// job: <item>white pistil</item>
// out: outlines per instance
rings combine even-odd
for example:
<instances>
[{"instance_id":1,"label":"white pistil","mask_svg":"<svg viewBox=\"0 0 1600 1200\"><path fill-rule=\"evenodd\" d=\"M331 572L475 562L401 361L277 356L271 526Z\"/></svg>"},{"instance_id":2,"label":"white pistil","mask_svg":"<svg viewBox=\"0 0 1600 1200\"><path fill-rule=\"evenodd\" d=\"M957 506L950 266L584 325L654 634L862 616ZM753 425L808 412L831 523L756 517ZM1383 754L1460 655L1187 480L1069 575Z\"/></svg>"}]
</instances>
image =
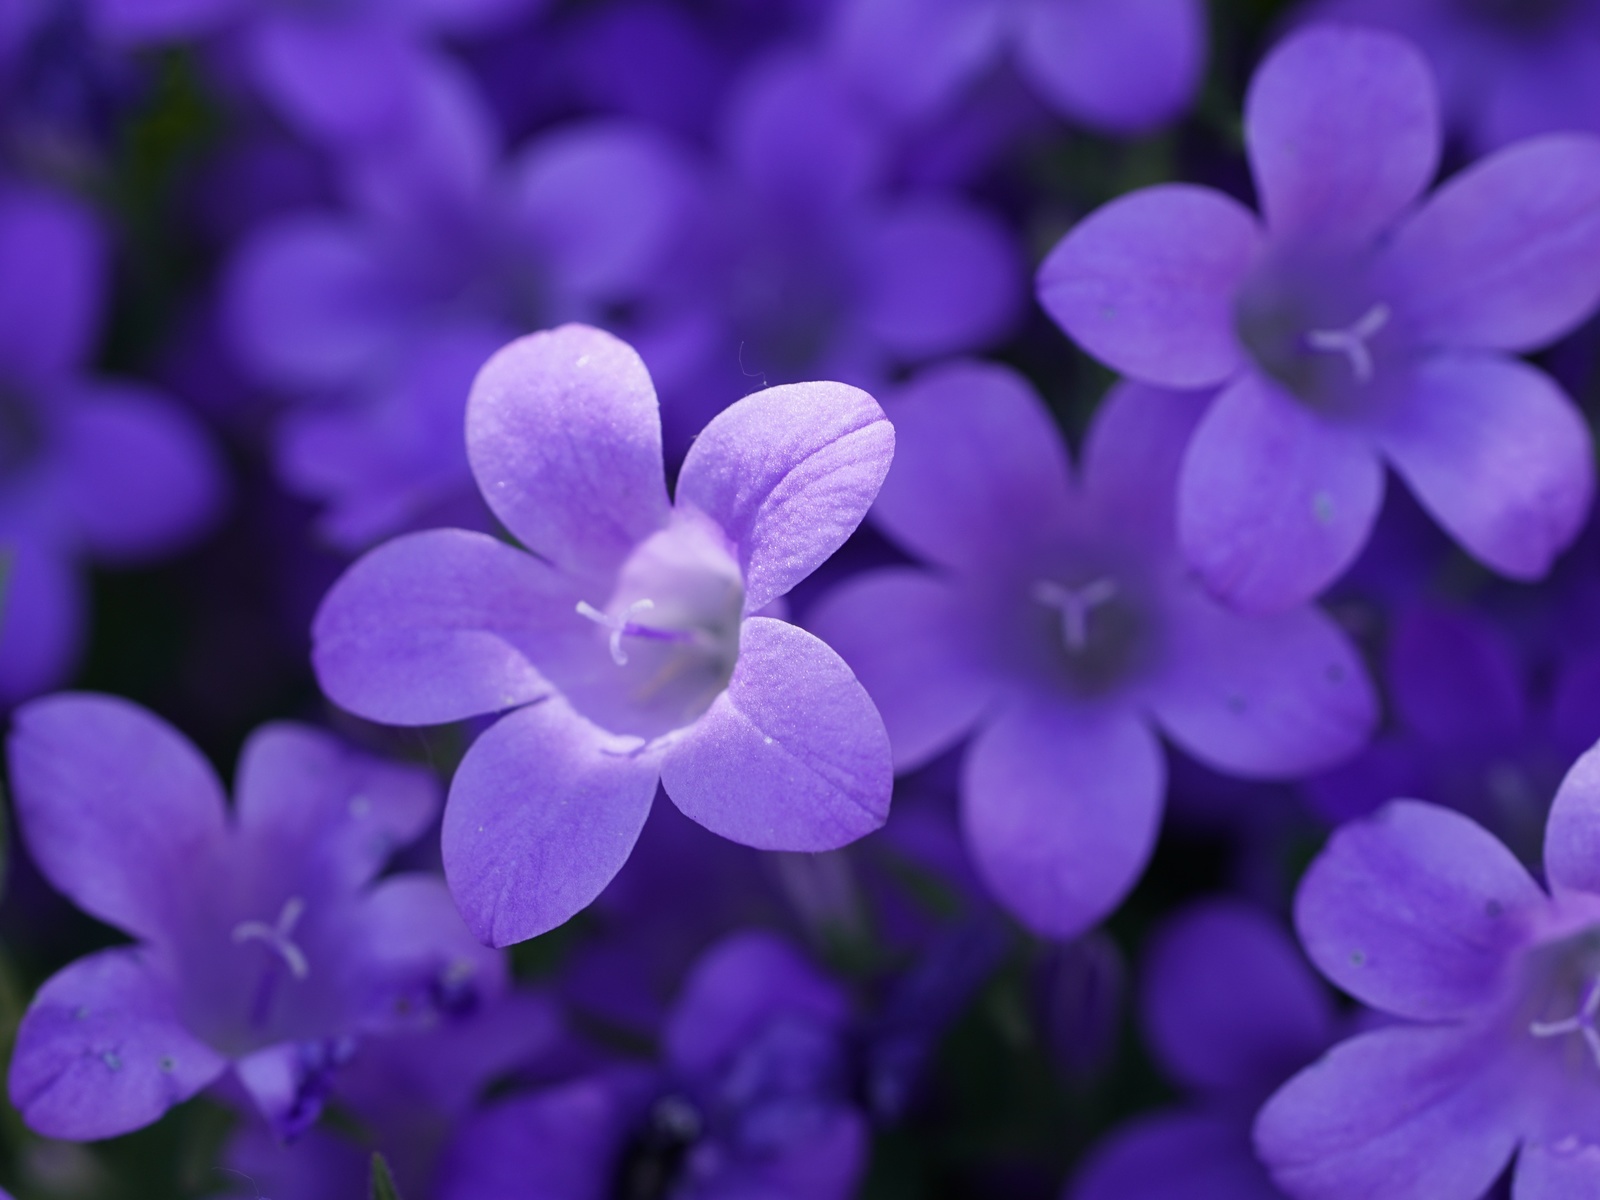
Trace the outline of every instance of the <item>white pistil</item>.
<instances>
[{"instance_id":1,"label":"white pistil","mask_svg":"<svg viewBox=\"0 0 1600 1200\"><path fill-rule=\"evenodd\" d=\"M298 897L291 897L285 903L274 925L259 921L247 921L237 924L231 933L234 944L243 944L250 941L259 941L278 954L296 980L305 980L309 974L309 963L303 951L292 939L293 932L305 910L305 901Z\"/></svg>"},{"instance_id":2,"label":"white pistil","mask_svg":"<svg viewBox=\"0 0 1600 1200\"><path fill-rule=\"evenodd\" d=\"M1305 337L1307 345L1315 351L1342 353L1347 357L1357 381L1364 384L1372 379L1374 372L1374 362L1368 342L1390 321L1391 309L1380 301L1345 329L1309 331Z\"/></svg>"},{"instance_id":3,"label":"white pistil","mask_svg":"<svg viewBox=\"0 0 1600 1200\"><path fill-rule=\"evenodd\" d=\"M1109 579L1102 578L1077 587L1069 587L1050 581L1037 581L1032 590L1032 598L1038 602L1059 611L1063 639L1071 650L1081 651L1088 641L1088 619L1094 609L1114 598L1117 593L1116 583Z\"/></svg>"},{"instance_id":4,"label":"white pistil","mask_svg":"<svg viewBox=\"0 0 1600 1200\"><path fill-rule=\"evenodd\" d=\"M654 602L646 597L632 602L621 616L613 617L596 608L585 601L577 601L576 613L611 631L608 643L611 658L617 666L626 666L629 660L622 643L623 636L633 631L631 618L637 614L654 608Z\"/></svg>"},{"instance_id":5,"label":"white pistil","mask_svg":"<svg viewBox=\"0 0 1600 1200\"><path fill-rule=\"evenodd\" d=\"M1595 1029L1595 1017L1600 1011L1600 976L1589 984L1582 1000L1578 1013L1566 1019L1551 1022L1535 1021L1530 1024L1529 1031L1534 1037L1543 1038L1562 1036L1573 1033L1580 1033L1597 1065L1600 1065L1600 1032Z\"/></svg>"}]
</instances>

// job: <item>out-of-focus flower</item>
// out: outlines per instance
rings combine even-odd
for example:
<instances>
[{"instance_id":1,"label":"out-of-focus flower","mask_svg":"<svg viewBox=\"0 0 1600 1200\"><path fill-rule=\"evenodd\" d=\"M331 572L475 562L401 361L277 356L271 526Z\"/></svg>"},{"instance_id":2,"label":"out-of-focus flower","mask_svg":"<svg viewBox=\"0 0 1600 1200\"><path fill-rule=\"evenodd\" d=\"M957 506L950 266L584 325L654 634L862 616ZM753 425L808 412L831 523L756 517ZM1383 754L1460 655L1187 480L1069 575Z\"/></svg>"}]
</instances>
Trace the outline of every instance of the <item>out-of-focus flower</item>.
<instances>
[{"instance_id":1,"label":"out-of-focus flower","mask_svg":"<svg viewBox=\"0 0 1600 1200\"><path fill-rule=\"evenodd\" d=\"M1386 462L1465 550L1495 570L1518 579L1537 579L1579 532L1593 497L1592 439L1575 407L1550 377L1508 355L1543 346L1579 324L1600 297L1600 138L1555 134L1516 145L1468 169L1423 201L1438 164L1440 133L1435 89L1421 55L1392 34L1327 26L1299 33L1275 49L1255 74L1246 103L1246 139L1267 225L1220 192L1180 184L1160 185L1116 200L1085 219L1052 252L1038 275L1041 300L1060 325L1091 353L1136 379L1171 387L1221 387L1185 457L1178 495L1180 540L1190 561L1214 592L1243 608L1268 612L1304 601L1335 579L1363 547L1381 503Z\"/></svg>"},{"instance_id":2,"label":"out-of-focus flower","mask_svg":"<svg viewBox=\"0 0 1600 1200\"><path fill-rule=\"evenodd\" d=\"M895 541L936 568L872 571L829 592L807 622L849 662L881 709L899 770L917 766L976 729L963 766L962 818L968 844L993 894L1035 931L1055 936L1076 935L1111 911L1142 874L1160 824L1166 775L1156 727L1198 758L1223 770L1248 776L1289 777L1331 764L1360 748L1375 722L1375 699L1359 656L1333 622L1308 606L1261 618L1240 617L1209 597L1184 569L1173 536L1172 500L1180 457L1203 406L1196 396L1122 384L1098 412L1078 481L1047 411L1025 381L1004 367L954 363L927 374L891 403L900 449L872 517Z\"/></svg>"},{"instance_id":3,"label":"out-of-focus flower","mask_svg":"<svg viewBox=\"0 0 1600 1200\"><path fill-rule=\"evenodd\" d=\"M1592 749L1574 765L1557 794L1544 835L1545 891L1488 831L1455 811L1416 801L1398 801L1337 831L1301 882L1295 921L1308 954L1327 978L1397 1023L1347 1040L1284 1085L1263 1108L1256 1123L1256 1146L1281 1188L1303 1200L1361 1195L1376 1200L1471 1200L1485 1191L1516 1154L1514 1193L1525 1200L1549 1200L1591 1194L1600 1188L1600 1030L1600 753Z\"/></svg>"},{"instance_id":4,"label":"out-of-focus flower","mask_svg":"<svg viewBox=\"0 0 1600 1200\"><path fill-rule=\"evenodd\" d=\"M837 383L796 384L755 393L720 414L696 439L668 502L655 393L643 363L627 344L594 328L567 326L518 340L499 352L478 375L468 406L467 449L487 504L533 554L472 531L438 530L395 539L359 560L330 591L315 621L313 661L321 684L335 702L368 718L396 724L431 724L513 709L474 742L452 782L443 831L444 869L467 923L483 941L502 946L550 930L590 903L628 858L661 781L677 807L712 831L758 849L823 850L846 844L884 823L892 784L887 737L868 696L840 658L814 635L759 613L827 559L856 528L877 492L893 452L893 430L870 395Z\"/></svg>"},{"instance_id":5,"label":"out-of-focus flower","mask_svg":"<svg viewBox=\"0 0 1600 1200\"><path fill-rule=\"evenodd\" d=\"M129 701L89 694L61 694L19 708L8 746L15 806L23 838L44 875L81 908L138 939L135 945L103 950L65 967L42 986L21 1023L10 1068L10 1097L32 1129L48 1136L91 1141L137 1129L224 1076L244 1091L282 1136L296 1133L316 1121L334 1071L351 1057L360 1035L422 1024L500 982L504 962L468 936L438 879L413 873L372 882L394 849L417 836L437 811L437 788L423 773L354 753L315 729L286 724L262 727L241 754L233 812L211 767L177 731Z\"/></svg>"}]
</instances>

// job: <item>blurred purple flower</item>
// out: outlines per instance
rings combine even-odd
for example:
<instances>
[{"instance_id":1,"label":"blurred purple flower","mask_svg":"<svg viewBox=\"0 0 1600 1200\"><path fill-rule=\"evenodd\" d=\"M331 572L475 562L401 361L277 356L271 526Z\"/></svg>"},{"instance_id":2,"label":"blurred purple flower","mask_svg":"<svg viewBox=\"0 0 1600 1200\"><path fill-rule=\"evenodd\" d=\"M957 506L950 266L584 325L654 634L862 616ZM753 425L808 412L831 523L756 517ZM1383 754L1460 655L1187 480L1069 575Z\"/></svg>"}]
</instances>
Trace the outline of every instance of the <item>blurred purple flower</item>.
<instances>
[{"instance_id":1,"label":"blurred purple flower","mask_svg":"<svg viewBox=\"0 0 1600 1200\"><path fill-rule=\"evenodd\" d=\"M1548 894L1489 832L1451 809L1400 800L1337 831L1300 883L1295 920L1307 952L1326 977L1397 1023L1343 1042L1277 1092L1258 1115L1256 1148L1282 1188L1302 1200L1349 1197L1469 1200L1482 1195L1516 1153L1514 1194L1522 1200L1561 1200L1600 1192L1600 1034L1595 1025L1600 989L1600 754L1592 750L1576 762L1557 794L1545 833L1544 865Z\"/></svg>"},{"instance_id":2,"label":"blurred purple flower","mask_svg":"<svg viewBox=\"0 0 1600 1200\"><path fill-rule=\"evenodd\" d=\"M211 766L172 727L126 700L89 694L61 694L19 708L8 744L15 807L23 838L44 875L83 910L137 938L136 944L100 951L68 966L44 983L20 1024L10 1068L10 1097L30 1127L47 1136L90 1141L140 1128L228 1073L283 1137L309 1126L319 1114L333 1071L349 1059L361 1034L423 1022L479 987L493 989L505 965L468 936L439 880L407 874L372 883L393 849L417 836L437 811L437 789L423 773L355 754L316 730L287 724L262 727L244 747L232 813Z\"/></svg>"},{"instance_id":3,"label":"blurred purple flower","mask_svg":"<svg viewBox=\"0 0 1600 1200\"><path fill-rule=\"evenodd\" d=\"M668 503L655 392L643 363L625 343L594 328L566 326L514 341L479 372L468 406L467 449L487 503L533 555L482 534L443 529L397 538L360 559L331 590L315 620L313 659L321 685L335 702L370 719L399 724L433 724L512 709L473 744L452 783L442 836L446 875L467 923L483 941L502 946L546 932L589 904L628 859L660 782L684 814L727 838L763 849L824 850L850 842L884 823L892 784L887 737L868 696L836 654L808 632L758 613L829 558L862 519L889 466L894 433L870 395L837 383L798 384L754 393L719 415L696 439Z\"/></svg>"},{"instance_id":4,"label":"blurred purple flower","mask_svg":"<svg viewBox=\"0 0 1600 1200\"><path fill-rule=\"evenodd\" d=\"M1258 619L1238 616L1211 599L1187 573L1174 545L1171 509L1179 459L1204 405L1194 396L1123 384L1105 400L1090 434L1080 479L1074 479L1060 436L1028 384L1005 367L954 363L924 375L890 405L898 431L898 455L873 512L876 525L936 568L871 571L836 588L813 609L808 623L849 662L881 709L899 771L921 764L975 729L962 778L962 817L968 845L993 894L1035 931L1060 938L1078 934L1113 910L1141 875L1159 828L1166 776L1156 726L1205 763L1245 776L1287 777L1331 764L1361 746L1375 721L1375 699L1359 656L1331 620L1309 606Z\"/></svg>"},{"instance_id":5,"label":"blurred purple flower","mask_svg":"<svg viewBox=\"0 0 1600 1200\"><path fill-rule=\"evenodd\" d=\"M441 1200L599 1200L611 1196L674 1196L687 1200L763 1196L797 1200L847 1200L866 1166L868 1125L851 1100L851 1068L846 1039L850 1014L847 996L781 940L769 934L749 932L726 938L703 956L689 975L663 1033L661 1066L618 1068L504 1102L466 1123L455 1146Z\"/></svg>"},{"instance_id":6,"label":"blurred purple flower","mask_svg":"<svg viewBox=\"0 0 1600 1200\"><path fill-rule=\"evenodd\" d=\"M0 181L0 557L7 565L0 601L0 706L62 683L76 658L86 618L79 560L121 563L147 560L176 549L203 531L220 508L224 483L214 449L192 418L166 397L143 385L95 378L85 373L100 319L107 266L100 232L87 212L61 196Z\"/></svg>"},{"instance_id":7,"label":"blurred purple flower","mask_svg":"<svg viewBox=\"0 0 1600 1200\"><path fill-rule=\"evenodd\" d=\"M968 86L1008 51L1034 92L1056 113L1078 124L1117 135L1141 134L1182 116L1199 88L1206 54L1205 10L1202 0L839 0L830 29L830 52L853 87L879 112L897 122L916 122L948 110Z\"/></svg>"},{"instance_id":8,"label":"blurred purple flower","mask_svg":"<svg viewBox=\"0 0 1600 1200\"><path fill-rule=\"evenodd\" d=\"M1328 26L1297 34L1273 51L1255 74L1246 103L1246 139L1267 225L1224 194L1179 183L1149 188L1118 199L1088 217L1057 246L1039 272L1040 298L1057 322L1086 349L1135 379L1170 387L1222 387L1186 453L1178 495L1179 533L1186 555L1214 592L1243 608L1269 612L1301 602L1327 586L1360 552L1381 504L1385 461L1466 550L1495 570L1522 580L1541 577L1582 526L1593 495L1593 444L1581 417L1554 380L1508 354L1543 346L1579 324L1600 295L1600 139L1556 134L1513 146L1467 170L1419 204L1437 166L1440 140L1436 95L1426 64L1406 43L1386 33Z\"/></svg>"},{"instance_id":9,"label":"blurred purple flower","mask_svg":"<svg viewBox=\"0 0 1600 1200\"><path fill-rule=\"evenodd\" d=\"M1063 1194L1071 1200L1279 1200L1281 1195L1255 1157L1250 1140L1251 1120L1262 1099L1291 1073L1323 1051L1337 1035L1331 1000L1285 931L1261 911L1232 900L1215 900L1194 904L1170 918L1154 935L1144 963L1141 1015L1150 1050L1169 1076L1193 1095L1186 1105L1138 1116L1099 1144Z\"/></svg>"}]
</instances>

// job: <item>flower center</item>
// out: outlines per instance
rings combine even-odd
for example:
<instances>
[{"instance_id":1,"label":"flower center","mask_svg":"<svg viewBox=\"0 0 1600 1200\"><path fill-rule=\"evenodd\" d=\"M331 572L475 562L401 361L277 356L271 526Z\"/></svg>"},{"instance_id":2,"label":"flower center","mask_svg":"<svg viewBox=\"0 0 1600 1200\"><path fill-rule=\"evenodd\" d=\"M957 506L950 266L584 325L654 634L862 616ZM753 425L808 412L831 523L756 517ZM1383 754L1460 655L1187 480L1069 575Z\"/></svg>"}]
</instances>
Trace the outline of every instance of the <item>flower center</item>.
<instances>
[{"instance_id":1,"label":"flower center","mask_svg":"<svg viewBox=\"0 0 1600 1200\"><path fill-rule=\"evenodd\" d=\"M1596 977L1589 982L1584 991L1577 1012L1571 1016L1558 1020L1548 1021L1536 1020L1530 1023L1529 1032L1536 1038L1552 1038L1578 1034L1583 1040L1596 1064L1600 1067L1600 1032L1595 1029L1595 1019L1600 1010L1600 977Z\"/></svg>"},{"instance_id":2,"label":"flower center","mask_svg":"<svg viewBox=\"0 0 1600 1200\"><path fill-rule=\"evenodd\" d=\"M1355 380L1364 385L1372 380L1374 367L1369 340L1388 323L1391 309L1385 304L1379 302L1346 328L1330 330L1310 330L1305 336L1306 345L1313 351L1346 355Z\"/></svg>"},{"instance_id":3,"label":"flower center","mask_svg":"<svg viewBox=\"0 0 1600 1200\"><path fill-rule=\"evenodd\" d=\"M612 616L581 600L575 605L577 613L609 631L608 647L613 663L621 668L627 666L630 660L623 643L623 638L632 637L661 642L706 644L709 640L706 630L698 629L665 629L643 624L631 619L640 613L655 609L655 602L647 597L631 602L620 616Z\"/></svg>"},{"instance_id":4,"label":"flower center","mask_svg":"<svg viewBox=\"0 0 1600 1200\"><path fill-rule=\"evenodd\" d=\"M235 945L243 945L254 942L265 946L274 956L258 984L251 1007L250 1022L254 1028L260 1029L268 1024L282 968L286 968L290 977L297 982L304 982L310 975L310 962L303 950L293 939L293 934L305 911L305 901L298 896L287 899L273 924L255 920L243 921L234 926L230 937Z\"/></svg>"},{"instance_id":5,"label":"flower center","mask_svg":"<svg viewBox=\"0 0 1600 1200\"><path fill-rule=\"evenodd\" d=\"M1055 659L1075 690L1091 693L1103 691L1125 678L1145 641L1143 617L1124 587L1113 577L1096 575L1084 582L1069 583L1049 578L1035 580L1026 591L1031 602L1052 615L1051 637L1061 653Z\"/></svg>"},{"instance_id":6,"label":"flower center","mask_svg":"<svg viewBox=\"0 0 1600 1200\"><path fill-rule=\"evenodd\" d=\"M1069 652L1081 652L1088 646L1088 624L1091 613L1098 607L1112 600L1118 592L1113 580L1101 578L1078 587L1070 587L1048 580L1036 582L1032 590L1032 597L1039 603L1059 611L1062 639Z\"/></svg>"}]
</instances>

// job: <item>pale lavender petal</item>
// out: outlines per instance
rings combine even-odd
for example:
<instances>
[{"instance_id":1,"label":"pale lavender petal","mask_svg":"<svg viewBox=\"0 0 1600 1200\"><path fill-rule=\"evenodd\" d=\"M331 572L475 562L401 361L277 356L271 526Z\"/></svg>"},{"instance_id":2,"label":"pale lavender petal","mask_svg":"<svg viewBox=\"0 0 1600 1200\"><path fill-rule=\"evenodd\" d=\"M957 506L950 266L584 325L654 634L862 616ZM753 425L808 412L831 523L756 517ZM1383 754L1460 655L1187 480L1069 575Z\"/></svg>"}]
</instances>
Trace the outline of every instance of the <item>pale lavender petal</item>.
<instances>
[{"instance_id":1,"label":"pale lavender petal","mask_svg":"<svg viewBox=\"0 0 1600 1200\"><path fill-rule=\"evenodd\" d=\"M67 198L38 190L0 190L0 373L15 383L50 378L85 362L98 332L106 273L105 252L100 233L88 212Z\"/></svg>"},{"instance_id":2,"label":"pale lavender petal","mask_svg":"<svg viewBox=\"0 0 1600 1200\"><path fill-rule=\"evenodd\" d=\"M891 569L858 575L831 590L809 611L806 625L841 656L862 683L882 717L890 740L896 772L914 769L953 744L972 727L993 702L999 683L983 652L982 614L963 605L959 593L933 575L907 569Z\"/></svg>"},{"instance_id":3,"label":"pale lavender petal","mask_svg":"<svg viewBox=\"0 0 1600 1200\"><path fill-rule=\"evenodd\" d=\"M629 345L600 330L577 324L520 338L497 353L480 371L467 405L467 447L474 474L491 509L523 543L564 570L610 583L612 574L635 545L667 523L668 509L657 398L645 365Z\"/></svg>"},{"instance_id":4,"label":"pale lavender petal","mask_svg":"<svg viewBox=\"0 0 1600 1200\"><path fill-rule=\"evenodd\" d=\"M896 354L906 359L920 359L977 349L1007 334L1020 314L1024 296L1021 258L1006 227L987 211L947 198L931 197L904 202L866 227L864 324Z\"/></svg>"},{"instance_id":5,"label":"pale lavender petal","mask_svg":"<svg viewBox=\"0 0 1600 1200\"><path fill-rule=\"evenodd\" d=\"M1352 26L1326 25L1292 35L1270 53L1252 79L1245 105L1246 141L1266 221L1275 236L1355 246L1375 236L1421 196L1437 170L1442 140L1436 88L1426 61L1410 43L1391 34Z\"/></svg>"},{"instance_id":6,"label":"pale lavender petal","mask_svg":"<svg viewBox=\"0 0 1600 1200\"><path fill-rule=\"evenodd\" d=\"M1083 467L1084 489L1098 514L1122 536L1140 536L1156 546L1170 546L1175 540L1178 479L1187 447L1213 395L1209 392L1176 391L1123 381L1112 388L1098 407L1086 436Z\"/></svg>"},{"instance_id":7,"label":"pale lavender petal","mask_svg":"<svg viewBox=\"0 0 1600 1200\"><path fill-rule=\"evenodd\" d=\"M1363 433L1329 422L1259 376L1250 373L1220 394L1198 426L1185 459L1178 486L1178 536L1186 558L1213 592L1245 612L1278 612L1309 600L1338 578L1365 545L1381 505L1385 478L1378 455Z\"/></svg>"},{"instance_id":8,"label":"pale lavender petal","mask_svg":"<svg viewBox=\"0 0 1600 1200\"><path fill-rule=\"evenodd\" d=\"M895 394L887 410L895 427L895 459L873 508L872 521L904 548L921 557L956 568L977 569L1005 557L1017 545L1041 542L1063 533L1071 506L1069 458L1059 430L1028 380L1007 366L967 361L931 368Z\"/></svg>"},{"instance_id":9,"label":"pale lavender petal","mask_svg":"<svg viewBox=\"0 0 1600 1200\"><path fill-rule=\"evenodd\" d=\"M1510 851L1482 827L1455 811L1421 802L1396 800L1369 817L1341 826L1304 876L1296 900L1296 924L1307 953L1330 979L1368 1005L1418 1020L1443 1020L1468 1014L1494 998L1510 949L1522 940L1527 916L1547 899ZM1404 903L1396 903L1396 889L1403 889Z\"/></svg>"},{"instance_id":10,"label":"pale lavender petal","mask_svg":"<svg viewBox=\"0 0 1600 1200\"><path fill-rule=\"evenodd\" d=\"M1590 314L1600 296L1600 273L1590 268L1600 257L1600 139L1579 135L1550 135L1517 144L1473 165L1448 182L1398 231L1387 250L1385 266L1397 279L1399 302L1410 335L1426 343L1523 351L1543 345L1568 332Z\"/></svg>"},{"instance_id":11,"label":"pale lavender petal","mask_svg":"<svg viewBox=\"0 0 1600 1200\"><path fill-rule=\"evenodd\" d=\"M1282 1196L1255 1158L1244 1123L1218 1114L1180 1111L1143 1116L1119 1127L1092 1150L1083 1168L1063 1193L1063 1200L1282 1200Z\"/></svg>"},{"instance_id":12,"label":"pale lavender petal","mask_svg":"<svg viewBox=\"0 0 1600 1200\"><path fill-rule=\"evenodd\" d=\"M550 569L534 557L483 534L457 530L438 530L396 538L358 560L329 590L314 619L312 661L322 688L334 702L369 719L396 724L435 724L512 707L546 694L549 689L525 653L551 621L571 620L576 601Z\"/></svg>"},{"instance_id":13,"label":"pale lavender petal","mask_svg":"<svg viewBox=\"0 0 1600 1200\"><path fill-rule=\"evenodd\" d=\"M1543 858L1546 877L1554 888L1600 895L1600 749L1591 749L1580 757L1569 770L1557 791L1546 825Z\"/></svg>"},{"instance_id":14,"label":"pale lavender petal","mask_svg":"<svg viewBox=\"0 0 1600 1200\"><path fill-rule=\"evenodd\" d=\"M585 721L559 699L550 699L511 713L478 738L464 758L451 785L442 829L442 852L446 876L465 922L481 941L498 947L525 940L557 927L594 900L628 858L649 811L659 777L659 755L637 747L635 740L612 738Z\"/></svg>"},{"instance_id":15,"label":"pale lavender petal","mask_svg":"<svg viewBox=\"0 0 1600 1200\"><path fill-rule=\"evenodd\" d=\"M754 612L787 591L828 559L858 526L877 495L894 453L894 431L875 399L859 389L838 383L798 383L769 388L745 397L717 415L691 445L677 483L676 504L696 508L714 520L733 543L745 575L745 613Z\"/></svg>"},{"instance_id":16,"label":"pale lavender petal","mask_svg":"<svg viewBox=\"0 0 1600 1200\"><path fill-rule=\"evenodd\" d=\"M846 0L834 6L828 33L830 54L855 91L880 111L904 122L931 115L948 104L992 61L999 47L1006 6L991 0Z\"/></svg>"},{"instance_id":17,"label":"pale lavender petal","mask_svg":"<svg viewBox=\"0 0 1600 1200\"><path fill-rule=\"evenodd\" d=\"M1514 1176L1513 1193L1515 1200L1585 1200L1600 1193L1600 1146L1573 1137L1570 1144L1559 1143L1552 1145L1525 1141L1519 1152Z\"/></svg>"},{"instance_id":18,"label":"pale lavender petal","mask_svg":"<svg viewBox=\"0 0 1600 1200\"><path fill-rule=\"evenodd\" d=\"M1192 103L1200 83L1206 55L1206 18L1201 0L1025 0L1017 17L1016 46L1019 67L1038 93L1061 115L1086 126L1116 134L1142 133L1178 118Z\"/></svg>"},{"instance_id":19,"label":"pale lavender petal","mask_svg":"<svg viewBox=\"0 0 1600 1200\"><path fill-rule=\"evenodd\" d=\"M1358 751L1371 736L1378 719L1378 699L1359 653L1340 628L1321 611L1309 606L1260 617L1243 617L1187 584L1170 596L1166 614L1171 642L1168 668L1149 691L1149 703L1164 731L1195 757L1229 773L1252 777L1289 777L1330 767Z\"/></svg>"},{"instance_id":20,"label":"pale lavender petal","mask_svg":"<svg viewBox=\"0 0 1600 1200\"><path fill-rule=\"evenodd\" d=\"M1525 363L1490 355L1433 357L1416 367L1403 394L1381 415L1374 433L1378 444L1421 503L1468 552L1499 573L1523 580L1540 579L1576 536L1590 512L1595 483L1593 439L1580 413L1552 378Z\"/></svg>"},{"instance_id":21,"label":"pale lavender petal","mask_svg":"<svg viewBox=\"0 0 1600 1200\"><path fill-rule=\"evenodd\" d=\"M890 744L882 721L867 694L840 657L809 632L767 617L750 617L743 623L738 661L727 688L697 722L669 747L662 765L662 784L679 809L706 828L741 844L769 850L818 851L838 848L880 827L888 816L892 777Z\"/></svg>"},{"instance_id":22,"label":"pale lavender petal","mask_svg":"<svg viewBox=\"0 0 1600 1200\"><path fill-rule=\"evenodd\" d=\"M1251 212L1220 192L1184 184L1166 184L1138 191L1107 204L1079 223L1051 252L1038 271L1037 284L1040 302L1061 328L1091 354L1136 380L1176 388L1207 387L1221 383L1239 367L1243 356L1235 333L1234 298L1257 255L1262 235Z\"/></svg>"},{"instance_id":23,"label":"pale lavender petal","mask_svg":"<svg viewBox=\"0 0 1600 1200\"><path fill-rule=\"evenodd\" d=\"M116 1136L148 1125L216 1079L227 1066L227 1060L189 1033L180 1021L176 987L153 968L144 949L116 948L78 960L51 977L39 990L17 1030L9 1077L9 1098L31 1130L43 1136L84 1141Z\"/></svg>"},{"instance_id":24,"label":"pale lavender petal","mask_svg":"<svg viewBox=\"0 0 1600 1200\"><path fill-rule=\"evenodd\" d=\"M645 284L674 246L698 198L691 165L685 152L650 127L618 120L570 123L533 143L512 165L512 219L550 276L549 283L568 296L600 299L625 295Z\"/></svg>"},{"instance_id":25,"label":"pale lavender petal","mask_svg":"<svg viewBox=\"0 0 1600 1200\"><path fill-rule=\"evenodd\" d=\"M1165 787L1165 768L1160 747L1146 725L1129 711L1070 707L1042 697L1016 697L981 731L967 752L962 785L962 823L973 858L993 894L1031 929L1047 937L1073 937L1109 914L1134 885L1148 860L1158 829Z\"/></svg>"},{"instance_id":26,"label":"pale lavender petal","mask_svg":"<svg viewBox=\"0 0 1600 1200\"><path fill-rule=\"evenodd\" d=\"M98 557L113 561L135 561L170 552L193 540L218 518L227 483L219 453L197 422L169 398L135 385L99 385L90 388L67 416L62 452L68 477L68 495L78 529L87 547Z\"/></svg>"},{"instance_id":27,"label":"pale lavender petal","mask_svg":"<svg viewBox=\"0 0 1600 1200\"><path fill-rule=\"evenodd\" d=\"M32 538L21 539L0 534L0 645L0 708L57 687L66 680L80 652L87 621L84 588L70 560L56 548Z\"/></svg>"},{"instance_id":28,"label":"pale lavender petal","mask_svg":"<svg viewBox=\"0 0 1600 1200\"><path fill-rule=\"evenodd\" d=\"M194 862L217 854L224 837L224 789L210 766L195 748L167 723L128 700L86 693L64 693L31 702L17 710L8 742L12 796L21 830L34 859L48 880L86 911L135 935L159 940L177 926L194 899L189 890Z\"/></svg>"},{"instance_id":29,"label":"pale lavender petal","mask_svg":"<svg viewBox=\"0 0 1600 1200\"><path fill-rule=\"evenodd\" d=\"M1389 1028L1352 1038L1292 1079L1271 1098L1256 1119L1255 1148L1280 1186L1298 1200L1412 1200L1420 1196L1481 1197L1509 1160L1518 1139L1518 1125L1510 1107L1517 1097L1516 1083L1501 1080L1472 1034L1446 1026Z\"/></svg>"}]
</instances>

